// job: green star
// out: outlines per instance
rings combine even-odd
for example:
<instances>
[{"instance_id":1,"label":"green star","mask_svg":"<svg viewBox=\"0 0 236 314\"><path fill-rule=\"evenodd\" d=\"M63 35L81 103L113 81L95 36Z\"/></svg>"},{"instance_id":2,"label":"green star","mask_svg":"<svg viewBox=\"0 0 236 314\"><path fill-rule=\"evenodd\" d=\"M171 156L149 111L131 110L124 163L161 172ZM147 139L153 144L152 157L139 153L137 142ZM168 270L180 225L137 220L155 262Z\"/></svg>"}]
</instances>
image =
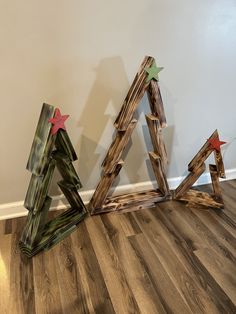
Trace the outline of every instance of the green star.
<instances>
[{"instance_id":1,"label":"green star","mask_svg":"<svg viewBox=\"0 0 236 314\"><path fill-rule=\"evenodd\" d=\"M148 76L146 80L146 82L148 82L152 80L153 79L157 80L158 82L159 78L158 75L161 70L163 70L163 67L157 67L155 61L150 68L146 68L145 70L148 74Z\"/></svg>"}]
</instances>

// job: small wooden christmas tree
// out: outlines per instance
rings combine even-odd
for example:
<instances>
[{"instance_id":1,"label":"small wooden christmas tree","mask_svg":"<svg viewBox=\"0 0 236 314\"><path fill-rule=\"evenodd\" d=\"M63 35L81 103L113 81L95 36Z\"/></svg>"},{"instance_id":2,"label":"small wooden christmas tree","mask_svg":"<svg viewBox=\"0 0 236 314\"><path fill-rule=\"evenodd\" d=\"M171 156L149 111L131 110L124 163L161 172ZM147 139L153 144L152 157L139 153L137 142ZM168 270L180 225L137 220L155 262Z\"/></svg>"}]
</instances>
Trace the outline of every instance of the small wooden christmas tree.
<instances>
[{"instance_id":1,"label":"small wooden christmas tree","mask_svg":"<svg viewBox=\"0 0 236 314\"><path fill-rule=\"evenodd\" d=\"M163 68L157 67L154 58L147 56L144 59L125 99L123 105L114 125L117 130L113 141L102 164L103 170L103 174L90 202L89 207L91 214L102 213L112 211L132 209L136 208L140 209L146 206L150 206L156 203L170 198L170 193L165 172L167 161L167 156L165 146L162 137L162 130L166 125L166 121L162 99L158 83L158 74ZM123 165L122 154L128 143L136 125L137 121L134 117L135 112L145 92L147 92L151 111L151 114L145 116L149 130L152 143L154 148L153 152L149 152L149 156L158 185L158 189L128 194L112 197L108 197L108 193L116 177L119 173Z\"/></svg>"},{"instance_id":2,"label":"small wooden christmas tree","mask_svg":"<svg viewBox=\"0 0 236 314\"><path fill-rule=\"evenodd\" d=\"M215 131L206 142L188 165L189 174L182 182L177 188L174 192L174 199L181 201L187 202L189 206L203 206L211 208L224 208L224 205L220 189L219 181L219 177L225 178L225 173L223 161L220 146L226 143L219 140L218 130ZM214 151L215 163L217 164L210 164L209 167L212 182L213 192L211 195L207 193L191 189L191 187L203 173L206 168L205 161Z\"/></svg>"},{"instance_id":3,"label":"small wooden christmas tree","mask_svg":"<svg viewBox=\"0 0 236 314\"><path fill-rule=\"evenodd\" d=\"M36 254L41 250L49 248L67 236L86 215L86 209L77 191L82 186L79 178L72 164L77 158L77 157L65 128L64 122L69 116L66 115L62 116L59 109L44 103L42 109L28 161L27 168L32 174L24 205L29 211L26 224L21 237L19 245L23 253L30 257ZM52 177L55 167L57 167L63 179L58 184L70 204L71 208L61 214L47 223L46 220L52 199L48 196L48 192Z\"/></svg>"}]
</instances>

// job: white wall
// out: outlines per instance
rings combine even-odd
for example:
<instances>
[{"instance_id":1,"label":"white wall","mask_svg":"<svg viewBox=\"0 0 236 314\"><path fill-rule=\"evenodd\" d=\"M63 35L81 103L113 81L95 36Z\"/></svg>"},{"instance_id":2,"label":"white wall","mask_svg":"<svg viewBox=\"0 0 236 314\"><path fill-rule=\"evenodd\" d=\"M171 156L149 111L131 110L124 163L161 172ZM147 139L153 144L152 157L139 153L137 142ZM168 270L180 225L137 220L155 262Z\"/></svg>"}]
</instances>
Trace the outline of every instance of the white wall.
<instances>
[{"instance_id":1,"label":"white wall","mask_svg":"<svg viewBox=\"0 0 236 314\"><path fill-rule=\"evenodd\" d=\"M24 199L30 175L25 168L42 103L47 102L60 107L62 113L71 115L67 128L78 153L80 162L76 167L86 190L94 188L99 179L101 162L111 141L114 121L131 82L145 54L155 56L159 65L165 67L160 76L160 83L169 127L164 131L171 162L168 173L169 178L185 174L188 162L215 128L219 129L222 139L229 140L236 136L236 103L235 99L236 55L236 2L232 0L122 0L118 1L110 0L91 1L87 0L28 0L18 1L0 0L0 115L1 119L0 128L0 204ZM143 139L143 132L148 135L142 113L138 130L133 136L133 147L127 157L125 169L121 173L120 183L146 181L149 177L146 170L146 145ZM229 148L225 156L225 165L227 169L236 168L236 140ZM146 98L138 111L148 110Z\"/></svg>"}]
</instances>

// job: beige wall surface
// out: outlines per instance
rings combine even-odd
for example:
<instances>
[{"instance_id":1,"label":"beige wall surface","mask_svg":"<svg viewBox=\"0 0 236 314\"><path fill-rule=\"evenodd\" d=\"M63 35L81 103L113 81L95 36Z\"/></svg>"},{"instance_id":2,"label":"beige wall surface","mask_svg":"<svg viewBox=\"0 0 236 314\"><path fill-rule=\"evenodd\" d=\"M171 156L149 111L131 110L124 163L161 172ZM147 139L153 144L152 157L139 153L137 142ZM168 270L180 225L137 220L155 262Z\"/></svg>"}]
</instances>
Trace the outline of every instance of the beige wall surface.
<instances>
[{"instance_id":1,"label":"beige wall surface","mask_svg":"<svg viewBox=\"0 0 236 314\"><path fill-rule=\"evenodd\" d=\"M136 72L144 56L151 55L155 57L159 65L166 67L160 74L160 84L169 126L164 133L170 161L168 177L182 176L186 174L187 164L210 134L217 128L224 140L231 141L236 135L236 101L235 97L236 75L236 0L121 0L117 1L111 0L40 0L0 0L0 118L0 203L12 202L24 199L30 175L25 168L42 103L46 102L61 108L62 113L71 115L66 126L80 159L75 165L84 186L85 190L94 188L100 177L100 165L111 141L114 128L113 123ZM126 158L126 162L119 179L119 185L149 180L150 165L146 151L151 148L143 113L148 111L147 99L144 98L139 109L139 124L132 137L132 146ZM236 168L236 140L228 148L224 156L226 169ZM58 195L58 191L54 186L53 193Z\"/></svg>"}]
</instances>

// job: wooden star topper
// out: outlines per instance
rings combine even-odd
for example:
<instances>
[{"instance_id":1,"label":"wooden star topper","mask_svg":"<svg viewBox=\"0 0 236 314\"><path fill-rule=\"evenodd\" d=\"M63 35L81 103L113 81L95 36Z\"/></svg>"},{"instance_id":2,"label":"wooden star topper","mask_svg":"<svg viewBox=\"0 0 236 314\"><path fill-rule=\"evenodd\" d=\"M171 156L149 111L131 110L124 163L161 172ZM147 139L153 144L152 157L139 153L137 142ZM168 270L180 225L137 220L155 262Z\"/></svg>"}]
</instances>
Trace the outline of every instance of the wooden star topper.
<instances>
[{"instance_id":1,"label":"wooden star topper","mask_svg":"<svg viewBox=\"0 0 236 314\"><path fill-rule=\"evenodd\" d=\"M210 143L211 147L217 151L220 151L220 146L225 144L227 142L221 141L217 138L212 138L214 139L208 139L207 141Z\"/></svg>"},{"instance_id":2,"label":"wooden star topper","mask_svg":"<svg viewBox=\"0 0 236 314\"><path fill-rule=\"evenodd\" d=\"M163 67L157 67L155 62L153 62L152 66L150 68L146 68L145 70L148 74L148 76L146 80L146 82L148 82L152 80L153 79L157 80L158 82L159 78L158 75L160 71L164 69Z\"/></svg>"},{"instance_id":3,"label":"wooden star topper","mask_svg":"<svg viewBox=\"0 0 236 314\"><path fill-rule=\"evenodd\" d=\"M61 115L60 109L56 108L54 117L48 120L49 122L53 124L53 126L51 130L51 134L53 135L57 133L59 129L67 130L64 124L64 122L68 119L69 115Z\"/></svg>"}]
</instances>

